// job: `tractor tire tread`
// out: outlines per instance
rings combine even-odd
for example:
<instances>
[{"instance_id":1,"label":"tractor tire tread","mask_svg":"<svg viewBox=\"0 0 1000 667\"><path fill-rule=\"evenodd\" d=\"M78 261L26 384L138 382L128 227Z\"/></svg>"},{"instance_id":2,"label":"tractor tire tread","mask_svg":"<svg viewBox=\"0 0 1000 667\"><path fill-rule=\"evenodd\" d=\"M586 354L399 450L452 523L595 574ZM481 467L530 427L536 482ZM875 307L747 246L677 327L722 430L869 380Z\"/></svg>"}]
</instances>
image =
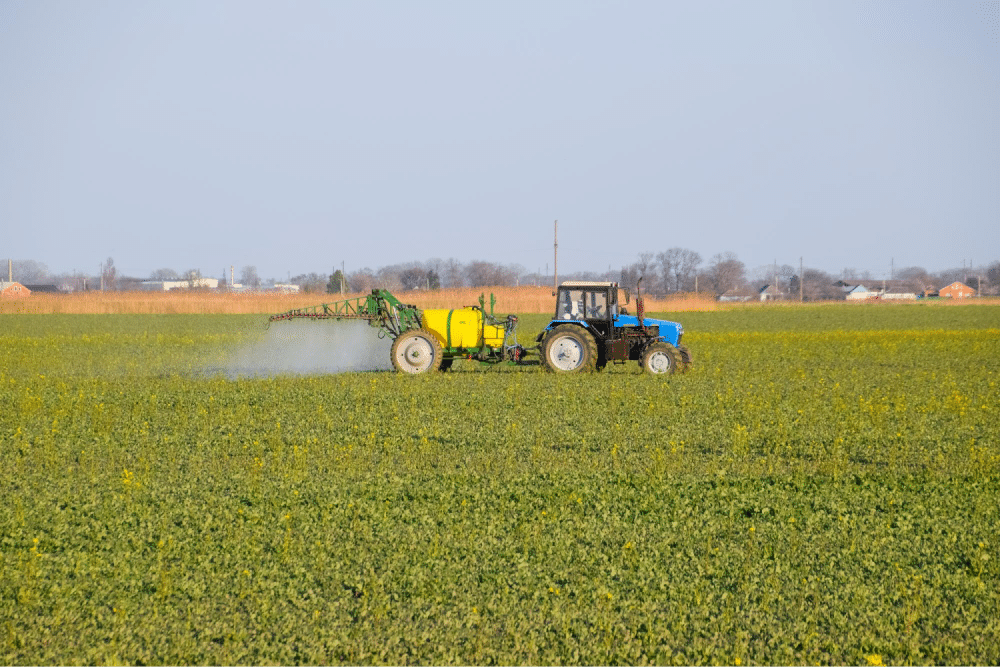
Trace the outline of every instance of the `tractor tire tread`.
<instances>
[{"instance_id":1,"label":"tractor tire tread","mask_svg":"<svg viewBox=\"0 0 1000 667\"><path fill-rule=\"evenodd\" d=\"M541 356L543 368L551 372L563 373L570 372L596 372L598 357L598 350L596 341L593 335L582 326L573 324L563 324L555 327L544 337L541 347ZM549 348L552 343L565 335L571 335L580 342L584 350L584 357L580 365L576 368L568 371L555 368L549 363Z\"/></svg>"}]
</instances>

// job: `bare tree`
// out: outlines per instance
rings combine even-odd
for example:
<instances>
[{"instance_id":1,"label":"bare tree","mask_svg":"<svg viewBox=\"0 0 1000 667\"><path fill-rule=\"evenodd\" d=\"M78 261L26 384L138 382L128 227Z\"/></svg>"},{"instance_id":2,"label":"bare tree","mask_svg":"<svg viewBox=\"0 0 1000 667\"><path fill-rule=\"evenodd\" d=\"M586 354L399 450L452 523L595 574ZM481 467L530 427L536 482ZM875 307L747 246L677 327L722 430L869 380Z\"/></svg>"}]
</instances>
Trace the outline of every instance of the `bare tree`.
<instances>
[{"instance_id":1,"label":"bare tree","mask_svg":"<svg viewBox=\"0 0 1000 667\"><path fill-rule=\"evenodd\" d=\"M391 265L393 266L380 267L376 274L376 280L378 287L392 291L401 289L402 285L400 277L400 273L403 268L399 265Z\"/></svg>"},{"instance_id":2,"label":"bare tree","mask_svg":"<svg viewBox=\"0 0 1000 667\"><path fill-rule=\"evenodd\" d=\"M349 273L346 277L348 287L351 292L358 293L368 292L377 287L377 279L375 274L370 268L366 267L363 269Z\"/></svg>"},{"instance_id":3,"label":"bare tree","mask_svg":"<svg viewBox=\"0 0 1000 667\"><path fill-rule=\"evenodd\" d=\"M681 258L677 271L677 291L693 291L695 286L695 277L702 262L702 256L697 252L692 250L684 249L681 254Z\"/></svg>"},{"instance_id":4,"label":"bare tree","mask_svg":"<svg viewBox=\"0 0 1000 667\"><path fill-rule=\"evenodd\" d=\"M988 286L990 293L995 294L1000 293L1000 261L996 261L989 265L984 272L984 277Z\"/></svg>"},{"instance_id":5,"label":"bare tree","mask_svg":"<svg viewBox=\"0 0 1000 667\"><path fill-rule=\"evenodd\" d=\"M253 289L257 289L260 287L261 281L255 265L250 265L241 267L240 274L240 283L245 287Z\"/></svg>"},{"instance_id":6,"label":"bare tree","mask_svg":"<svg viewBox=\"0 0 1000 667\"><path fill-rule=\"evenodd\" d=\"M791 279L797 275L797 271L792 265L785 264L778 267L777 278L782 290L786 292L790 292Z\"/></svg>"},{"instance_id":7,"label":"bare tree","mask_svg":"<svg viewBox=\"0 0 1000 667\"><path fill-rule=\"evenodd\" d=\"M477 287L492 286L497 284L496 279L497 265L489 262L475 260L466 265L465 270L465 276L467 284L472 287Z\"/></svg>"},{"instance_id":8,"label":"bare tree","mask_svg":"<svg viewBox=\"0 0 1000 667\"><path fill-rule=\"evenodd\" d=\"M8 276L8 268L10 268L14 280L22 284L42 284L51 279L47 268L45 264L32 260L13 260L9 267L4 262L2 280L6 280Z\"/></svg>"},{"instance_id":9,"label":"bare tree","mask_svg":"<svg viewBox=\"0 0 1000 667\"><path fill-rule=\"evenodd\" d=\"M444 286L452 288L456 287L460 287L464 285L464 268L461 263L453 258L449 258L443 265L442 275L444 279Z\"/></svg>"},{"instance_id":10,"label":"bare tree","mask_svg":"<svg viewBox=\"0 0 1000 667\"><path fill-rule=\"evenodd\" d=\"M895 272L894 277L903 286L915 293L920 294L926 291L934 288L933 281L927 271L922 267L915 266L913 267L905 267Z\"/></svg>"},{"instance_id":11,"label":"bare tree","mask_svg":"<svg viewBox=\"0 0 1000 667\"><path fill-rule=\"evenodd\" d=\"M419 289L425 287L427 275L425 271L420 266L413 266L402 271L399 276L404 290L410 290Z\"/></svg>"},{"instance_id":12,"label":"bare tree","mask_svg":"<svg viewBox=\"0 0 1000 667\"><path fill-rule=\"evenodd\" d=\"M675 274L675 270L679 260L679 256L680 248L672 248L664 252L661 252L656 256L662 273L662 284L665 292L677 292Z\"/></svg>"},{"instance_id":13,"label":"bare tree","mask_svg":"<svg viewBox=\"0 0 1000 667\"><path fill-rule=\"evenodd\" d=\"M716 294L721 294L741 286L745 283L745 264L738 259L735 253L725 252L713 256L709 268L709 276L713 288Z\"/></svg>"},{"instance_id":14,"label":"bare tree","mask_svg":"<svg viewBox=\"0 0 1000 667\"><path fill-rule=\"evenodd\" d=\"M842 300L845 296L843 291L837 285L834 277L820 270L804 268L802 274L802 297L806 301ZM794 274L789 281L789 290L794 298L798 298L800 276Z\"/></svg>"},{"instance_id":15,"label":"bare tree","mask_svg":"<svg viewBox=\"0 0 1000 667\"><path fill-rule=\"evenodd\" d=\"M312 272L307 274L301 274L290 278L290 283L298 285L303 293L312 293L323 292L326 290L327 282L331 278L327 275ZM340 284L338 279L336 292L340 292Z\"/></svg>"},{"instance_id":16,"label":"bare tree","mask_svg":"<svg viewBox=\"0 0 1000 667\"><path fill-rule=\"evenodd\" d=\"M639 279L642 275L640 268L637 262L621 267L619 283L622 288L631 290L635 290Z\"/></svg>"},{"instance_id":17,"label":"bare tree","mask_svg":"<svg viewBox=\"0 0 1000 667\"><path fill-rule=\"evenodd\" d=\"M114 290L116 285L116 280L117 272L115 267L113 258L108 257L102 266L102 283L105 290Z\"/></svg>"},{"instance_id":18,"label":"bare tree","mask_svg":"<svg viewBox=\"0 0 1000 667\"><path fill-rule=\"evenodd\" d=\"M779 266L772 264L756 267L750 274L751 282L760 285L766 285L773 286L775 290L781 293L787 293L791 291L790 280L798 274L795 268L787 264Z\"/></svg>"},{"instance_id":19,"label":"bare tree","mask_svg":"<svg viewBox=\"0 0 1000 667\"><path fill-rule=\"evenodd\" d=\"M841 272L841 280L851 283L873 280L871 272L867 270L859 270L855 268L844 268Z\"/></svg>"},{"instance_id":20,"label":"bare tree","mask_svg":"<svg viewBox=\"0 0 1000 667\"><path fill-rule=\"evenodd\" d=\"M643 286L646 291L651 293L658 290L660 281L654 266L655 255L651 252L640 252L636 266L640 275L644 280Z\"/></svg>"},{"instance_id":21,"label":"bare tree","mask_svg":"<svg viewBox=\"0 0 1000 667\"><path fill-rule=\"evenodd\" d=\"M169 268L163 268L153 271L150 275L150 280L155 281L163 281L176 280L180 279L180 275L175 271Z\"/></svg>"},{"instance_id":22,"label":"bare tree","mask_svg":"<svg viewBox=\"0 0 1000 667\"><path fill-rule=\"evenodd\" d=\"M661 253L657 256L663 276L663 288L667 292L694 291L694 279L698 268L702 261L700 254L688 249L676 247Z\"/></svg>"}]
</instances>

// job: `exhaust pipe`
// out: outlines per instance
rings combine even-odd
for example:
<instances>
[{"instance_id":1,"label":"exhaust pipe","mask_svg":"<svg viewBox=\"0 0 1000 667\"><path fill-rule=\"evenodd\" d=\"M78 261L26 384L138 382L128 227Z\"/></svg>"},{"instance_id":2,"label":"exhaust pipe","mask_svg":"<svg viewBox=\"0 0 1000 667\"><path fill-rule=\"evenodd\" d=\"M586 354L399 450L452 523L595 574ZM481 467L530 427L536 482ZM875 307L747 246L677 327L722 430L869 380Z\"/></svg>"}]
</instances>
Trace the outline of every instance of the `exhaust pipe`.
<instances>
[{"instance_id":1,"label":"exhaust pipe","mask_svg":"<svg viewBox=\"0 0 1000 667\"><path fill-rule=\"evenodd\" d=\"M644 301L641 292L641 283L644 277L640 277L637 282L637 286L636 307L639 326L645 334L644 315Z\"/></svg>"}]
</instances>

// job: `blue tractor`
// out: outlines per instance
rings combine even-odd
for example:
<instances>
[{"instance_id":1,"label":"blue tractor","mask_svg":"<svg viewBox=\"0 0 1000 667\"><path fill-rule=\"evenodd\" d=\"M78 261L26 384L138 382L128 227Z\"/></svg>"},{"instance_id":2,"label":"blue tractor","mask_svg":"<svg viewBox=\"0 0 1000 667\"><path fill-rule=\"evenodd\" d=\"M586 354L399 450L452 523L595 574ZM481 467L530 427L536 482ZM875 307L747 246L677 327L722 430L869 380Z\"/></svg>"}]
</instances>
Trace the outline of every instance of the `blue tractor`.
<instances>
[{"instance_id":1,"label":"blue tractor","mask_svg":"<svg viewBox=\"0 0 1000 667\"><path fill-rule=\"evenodd\" d=\"M645 372L653 374L669 374L688 371L692 362L691 352L681 343L683 328L680 323L644 317L644 306L640 291L636 299L636 315L629 315L626 309L619 305L617 282L564 282L559 286L555 317L537 337L542 364L551 371L561 373L601 370L609 363L623 364L629 361L637 361ZM630 297L626 290L626 305Z\"/></svg>"}]
</instances>

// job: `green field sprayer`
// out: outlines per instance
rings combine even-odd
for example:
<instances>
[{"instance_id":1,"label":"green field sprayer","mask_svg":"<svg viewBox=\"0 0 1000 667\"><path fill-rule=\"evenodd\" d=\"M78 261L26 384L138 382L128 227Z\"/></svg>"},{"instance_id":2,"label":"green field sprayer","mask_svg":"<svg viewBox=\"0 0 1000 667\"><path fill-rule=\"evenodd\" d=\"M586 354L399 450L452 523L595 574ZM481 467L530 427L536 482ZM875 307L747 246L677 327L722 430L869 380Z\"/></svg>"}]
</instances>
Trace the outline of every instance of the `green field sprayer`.
<instances>
[{"instance_id":1,"label":"green field sprayer","mask_svg":"<svg viewBox=\"0 0 1000 667\"><path fill-rule=\"evenodd\" d=\"M491 294L488 311L482 294L477 305L456 309L419 309L413 305L403 303L387 290L375 289L366 296L291 310L270 316L269 323L296 319L329 320L362 320L379 330L379 336L392 338L391 361L397 371L411 374L450 369L456 359L476 360L484 364L541 365L556 374L600 370L610 363L637 361L645 372L652 374L669 374L687 371L691 364L691 352L680 343L683 329L679 323L644 318L642 296L637 297L637 315L631 316L618 303L618 285L614 283L566 282L559 286L555 316L536 339L537 347L527 349L517 342L517 315L496 316L493 311L497 299ZM531 360L531 352L540 357Z\"/></svg>"},{"instance_id":2,"label":"green field sprayer","mask_svg":"<svg viewBox=\"0 0 1000 667\"><path fill-rule=\"evenodd\" d=\"M514 314L501 318L494 315L495 297L491 295L488 313L484 297L480 295L479 304L458 309L437 309L419 310L416 306L402 303L386 289L376 289L366 296L310 307L290 310L270 317L269 322L299 319L363 320L379 331L379 336L393 339L391 360L395 369L402 373L416 374L437 370L449 370L456 359L471 359L487 364L506 363L520 365L531 364L525 348L517 343L516 332L518 319Z\"/></svg>"}]
</instances>

